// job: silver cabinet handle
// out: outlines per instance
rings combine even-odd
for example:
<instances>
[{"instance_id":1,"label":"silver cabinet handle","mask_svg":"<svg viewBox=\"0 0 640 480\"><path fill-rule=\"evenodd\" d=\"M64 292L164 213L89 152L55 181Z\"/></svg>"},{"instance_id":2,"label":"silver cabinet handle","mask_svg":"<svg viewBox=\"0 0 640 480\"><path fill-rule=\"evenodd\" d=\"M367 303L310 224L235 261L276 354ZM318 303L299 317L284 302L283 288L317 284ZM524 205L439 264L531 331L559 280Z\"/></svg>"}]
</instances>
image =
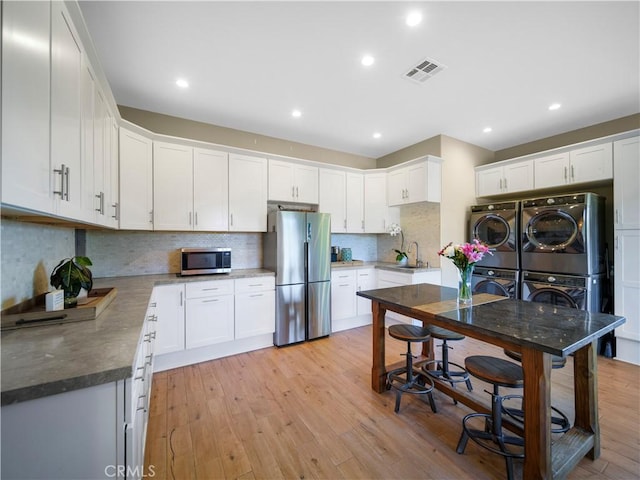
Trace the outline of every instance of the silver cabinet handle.
<instances>
[{"instance_id":1,"label":"silver cabinet handle","mask_svg":"<svg viewBox=\"0 0 640 480\"><path fill-rule=\"evenodd\" d=\"M54 191L54 195L59 195L63 200L64 198L64 193L65 185L64 178L65 166L66 165L62 164L60 169L53 169L54 173L56 173L60 175L60 190Z\"/></svg>"},{"instance_id":2,"label":"silver cabinet handle","mask_svg":"<svg viewBox=\"0 0 640 480\"><path fill-rule=\"evenodd\" d=\"M571 165L571 180L573 181L575 180L574 167L575 166Z\"/></svg>"},{"instance_id":3,"label":"silver cabinet handle","mask_svg":"<svg viewBox=\"0 0 640 480\"><path fill-rule=\"evenodd\" d=\"M504 182L504 189L506 190L508 189L507 184L507 180L505 177Z\"/></svg>"},{"instance_id":4,"label":"silver cabinet handle","mask_svg":"<svg viewBox=\"0 0 640 480\"><path fill-rule=\"evenodd\" d=\"M261 294L253 294L249 296L251 297L261 297L265 295L263 294L259 293Z\"/></svg>"},{"instance_id":5,"label":"silver cabinet handle","mask_svg":"<svg viewBox=\"0 0 640 480\"><path fill-rule=\"evenodd\" d=\"M198 214L199 213L195 212L195 226L199 225L198 224Z\"/></svg>"},{"instance_id":6,"label":"silver cabinet handle","mask_svg":"<svg viewBox=\"0 0 640 480\"><path fill-rule=\"evenodd\" d=\"M153 210L152 210L149 212L150 218L149 222L152 223L153 223Z\"/></svg>"},{"instance_id":7,"label":"silver cabinet handle","mask_svg":"<svg viewBox=\"0 0 640 480\"><path fill-rule=\"evenodd\" d=\"M119 220L119 203L117 202L111 205L114 209L114 215L112 215L112 218L116 220Z\"/></svg>"},{"instance_id":8,"label":"silver cabinet handle","mask_svg":"<svg viewBox=\"0 0 640 480\"><path fill-rule=\"evenodd\" d=\"M98 194L94 196L99 199L99 207L96 209L95 210L102 215L104 215L104 192L101 192Z\"/></svg>"},{"instance_id":9,"label":"silver cabinet handle","mask_svg":"<svg viewBox=\"0 0 640 480\"><path fill-rule=\"evenodd\" d=\"M503 186L502 188L503 179L501 177L499 180L499 190L502 190Z\"/></svg>"},{"instance_id":10,"label":"silver cabinet handle","mask_svg":"<svg viewBox=\"0 0 640 480\"><path fill-rule=\"evenodd\" d=\"M231 212L230 217L230 226L233 226L233 215Z\"/></svg>"},{"instance_id":11,"label":"silver cabinet handle","mask_svg":"<svg viewBox=\"0 0 640 480\"><path fill-rule=\"evenodd\" d=\"M618 224L620 223L619 218L619 210L617 209L615 209L615 223Z\"/></svg>"},{"instance_id":12,"label":"silver cabinet handle","mask_svg":"<svg viewBox=\"0 0 640 480\"><path fill-rule=\"evenodd\" d=\"M158 320L158 316L154 314L155 315L151 315L148 317L148 321L153 322L157 322Z\"/></svg>"},{"instance_id":13,"label":"silver cabinet handle","mask_svg":"<svg viewBox=\"0 0 640 480\"><path fill-rule=\"evenodd\" d=\"M292 198L295 198L295 186L292 185Z\"/></svg>"},{"instance_id":14,"label":"silver cabinet handle","mask_svg":"<svg viewBox=\"0 0 640 480\"><path fill-rule=\"evenodd\" d=\"M180 306L183 306L183 293L181 290L180 295Z\"/></svg>"},{"instance_id":15,"label":"silver cabinet handle","mask_svg":"<svg viewBox=\"0 0 640 480\"><path fill-rule=\"evenodd\" d=\"M210 299L202 300L202 303L208 303L217 302L220 300L217 298L212 298L214 299Z\"/></svg>"},{"instance_id":16,"label":"silver cabinet handle","mask_svg":"<svg viewBox=\"0 0 640 480\"><path fill-rule=\"evenodd\" d=\"M568 171L566 165L564 168L564 177L565 181L567 180L568 176Z\"/></svg>"},{"instance_id":17,"label":"silver cabinet handle","mask_svg":"<svg viewBox=\"0 0 640 480\"><path fill-rule=\"evenodd\" d=\"M188 224L191 225L192 225L192 212L189 212L189 219Z\"/></svg>"},{"instance_id":18,"label":"silver cabinet handle","mask_svg":"<svg viewBox=\"0 0 640 480\"><path fill-rule=\"evenodd\" d=\"M347 219L345 217L343 224L344 224L344 228L346 231L347 227Z\"/></svg>"},{"instance_id":19,"label":"silver cabinet handle","mask_svg":"<svg viewBox=\"0 0 640 480\"><path fill-rule=\"evenodd\" d=\"M65 186L66 186L65 190L64 197L66 201L70 201L70 168L66 167L64 172L65 178Z\"/></svg>"},{"instance_id":20,"label":"silver cabinet handle","mask_svg":"<svg viewBox=\"0 0 640 480\"><path fill-rule=\"evenodd\" d=\"M299 189L296 185L295 189L296 191L296 198L299 198Z\"/></svg>"}]
</instances>

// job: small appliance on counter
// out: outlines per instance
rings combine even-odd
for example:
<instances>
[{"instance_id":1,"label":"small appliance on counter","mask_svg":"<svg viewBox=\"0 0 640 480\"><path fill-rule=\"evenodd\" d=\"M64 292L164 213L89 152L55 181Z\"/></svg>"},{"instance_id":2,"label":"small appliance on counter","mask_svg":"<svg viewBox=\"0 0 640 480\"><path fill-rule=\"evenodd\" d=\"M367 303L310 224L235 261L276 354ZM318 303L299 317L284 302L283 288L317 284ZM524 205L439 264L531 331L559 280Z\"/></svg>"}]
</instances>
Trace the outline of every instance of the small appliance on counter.
<instances>
[{"instance_id":1,"label":"small appliance on counter","mask_svg":"<svg viewBox=\"0 0 640 480\"><path fill-rule=\"evenodd\" d=\"M231 248L181 248L181 267L180 276L201 275L210 274L227 273L231 272Z\"/></svg>"},{"instance_id":2,"label":"small appliance on counter","mask_svg":"<svg viewBox=\"0 0 640 480\"><path fill-rule=\"evenodd\" d=\"M331 262L337 262L340 254L340 247L338 246L332 246L331 249Z\"/></svg>"}]
</instances>

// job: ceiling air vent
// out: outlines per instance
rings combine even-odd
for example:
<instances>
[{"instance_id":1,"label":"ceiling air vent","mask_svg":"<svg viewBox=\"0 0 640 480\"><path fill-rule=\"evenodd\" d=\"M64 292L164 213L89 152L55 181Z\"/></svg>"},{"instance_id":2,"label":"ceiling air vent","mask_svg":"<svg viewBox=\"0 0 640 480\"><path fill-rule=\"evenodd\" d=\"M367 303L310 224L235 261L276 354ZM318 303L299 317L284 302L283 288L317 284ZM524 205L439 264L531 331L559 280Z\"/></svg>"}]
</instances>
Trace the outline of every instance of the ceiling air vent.
<instances>
[{"instance_id":1,"label":"ceiling air vent","mask_svg":"<svg viewBox=\"0 0 640 480\"><path fill-rule=\"evenodd\" d=\"M409 69L404 75L404 77L418 83L424 83L425 81L441 71L446 67L438 62L428 58L425 58L416 65Z\"/></svg>"}]
</instances>

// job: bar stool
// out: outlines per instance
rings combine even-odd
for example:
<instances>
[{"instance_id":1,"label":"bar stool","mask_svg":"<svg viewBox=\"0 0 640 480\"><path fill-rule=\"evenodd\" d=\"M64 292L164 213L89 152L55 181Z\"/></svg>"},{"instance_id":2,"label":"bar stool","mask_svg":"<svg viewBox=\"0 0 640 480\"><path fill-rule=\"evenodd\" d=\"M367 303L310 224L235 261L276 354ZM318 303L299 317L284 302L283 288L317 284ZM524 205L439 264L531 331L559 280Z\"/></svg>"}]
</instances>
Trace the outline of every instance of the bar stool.
<instances>
[{"instance_id":1,"label":"bar stool","mask_svg":"<svg viewBox=\"0 0 640 480\"><path fill-rule=\"evenodd\" d=\"M452 387L455 387L455 383L465 382L468 390L472 391L471 381L468 373L465 368L458 364L449 361L448 353L448 349L452 348L447 343L447 341L454 341L463 340L465 336L434 325L429 325L425 327L430 333L431 337L439 339L443 341L441 345L442 352L441 359L433 360L422 364L422 371L430 376L443 379L451 383ZM427 367L435 363L437 366L437 370L431 370ZM459 370L450 370L451 364Z\"/></svg>"},{"instance_id":2,"label":"bar stool","mask_svg":"<svg viewBox=\"0 0 640 480\"><path fill-rule=\"evenodd\" d=\"M552 425L557 425L557 427L552 427L551 432L554 433L566 433L570 428L571 424L567 416L561 411L555 407L551 406L552 411L557 413L559 416L551 415L551 421ZM503 412L510 417L518 422L523 423L524 417L524 413L523 408L514 408L503 405ZM552 354L552 369L556 369L563 368L566 363L566 358ZM504 349L504 354L510 358L515 360L521 363L522 355L520 352ZM503 397L504 400L515 399L523 399L523 395L509 395Z\"/></svg>"},{"instance_id":3,"label":"bar stool","mask_svg":"<svg viewBox=\"0 0 640 480\"><path fill-rule=\"evenodd\" d=\"M479 413L472 413L465 416L462 421L462 433L456 451L460 454L464 453L469 438L482 447L505 458L508 480L513 480L513 458L524 458L524 440L520 437L505 434L502 425L502 406L503 398L499 392L499 387L522 388L524 384L524 376L521 366L506 360L489 356L470 356L465 359L465 366L468 372L479 379L493 385L493 393L489 392L492 396L492 403L491 414ZM471 428L468 424L472 418L484 417L485 423L483 430Z\"/></svg>"},{"instance_id":4,"label":"bar stool","mask_svg":"<svg viewBox=\"0 0 640 480\"><path fill-rule=\"evenodd\" d=\"M407 349L405 366L388 372L386 386L387 390L393 388L396 392L395 413L399 412L402 393L420 394L424 394L428 396L429 402L432 410L435 414L437 411L432 393L434 386L433 381L429 378L416 371L412 361L414 357L411 351L411 342L424 342L430 339L430 334L427 328L405 324L392 325L388 329L389 335L393 338L407 342Z\"/></svg>"}]
</instances>

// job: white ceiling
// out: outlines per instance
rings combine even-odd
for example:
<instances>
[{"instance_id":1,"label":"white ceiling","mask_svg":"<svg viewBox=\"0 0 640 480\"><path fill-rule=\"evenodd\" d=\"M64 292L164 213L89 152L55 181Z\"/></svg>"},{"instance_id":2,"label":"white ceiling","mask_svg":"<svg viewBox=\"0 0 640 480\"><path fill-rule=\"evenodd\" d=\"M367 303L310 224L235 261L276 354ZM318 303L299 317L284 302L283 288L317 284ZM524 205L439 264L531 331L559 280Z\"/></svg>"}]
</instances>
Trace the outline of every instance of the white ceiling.
<instances>
[{"instance_id":1,"label":"white ceiling","mask_svg":"<svg viewBox=\"0 0 640 480\"><path fill-rule=\"evenodd\" d=\"M640 112L640 2L344 2L90 1L79 2L99 57L118 104L375 158L440 134L444 134L494 151L545 137ZM427 56L447 68L420 85L403 78L403 74ZM404 22L405 14L417 8L424 16L420 25L410 28ZM376 57L374 65L365 69L359 61L366 52ZM188 79L190 87L182 91L174 83L179 76ZM558 111L547 110L553 101L563 104ZM300 119L290 116L294 107L303 111ZM492 126L492 133L482 133L485 126ZM377 131L383 135L377 140L371 136Z\"/></svg>"}]
</instances>

